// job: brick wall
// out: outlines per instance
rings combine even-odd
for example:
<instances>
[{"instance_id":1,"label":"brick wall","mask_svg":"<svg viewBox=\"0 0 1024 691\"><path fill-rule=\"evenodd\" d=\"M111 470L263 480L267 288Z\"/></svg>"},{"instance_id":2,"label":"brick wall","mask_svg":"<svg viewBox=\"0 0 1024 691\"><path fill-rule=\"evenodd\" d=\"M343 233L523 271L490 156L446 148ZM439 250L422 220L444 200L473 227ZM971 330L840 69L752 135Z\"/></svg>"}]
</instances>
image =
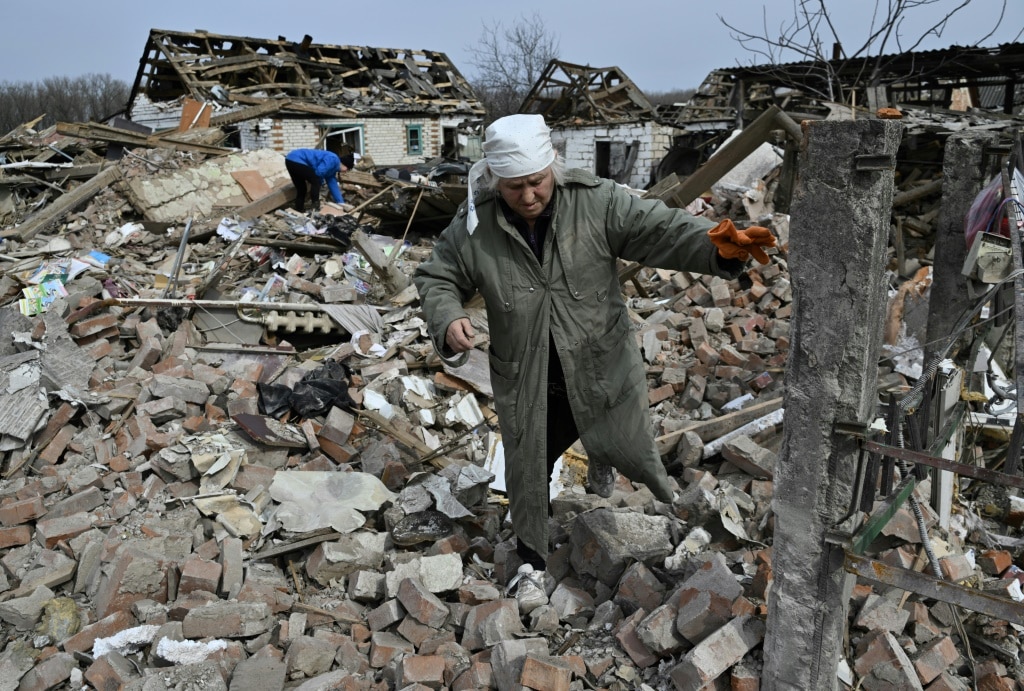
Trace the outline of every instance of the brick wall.
<instances>
[{"instance_id":1,"label":"brick wall","mask_svg":"<svg viewBox=\"0 0 1024 691\"><path fill-rule=\"evenodd\" d=\"M673 135L677 133L676 129L650 122L608 126L600 126L553 130L552 139L558 149L562 152L568 166L595 172L597 142L621 141L630 144L637 140L640 147L632 168L631 175L625 184L636 189L644 189L650 181L652 167L658 163L671 146Z\"/></svg>"},{"instance_id":2,"label":"brick wall","mask_svg":"<svg viewBox=\"0 0 1024 691\"><path fill-rule=\"evenodd\" d=\"M321 127L361 126L363 131L363 153L371 155L376 165L414 165L441 155L443 144L443 126L455 126L465 119L465 115L445 116L423 116L340 120L326 120L295 118L266 118L242 122L237 125L241 149L246 151L268 148L284 153L296 148L317 148L320 143ZM130 116L131 121L156 129L164 129L178 126L181 115L181 104L177 101L165 104L150 102L143 94L135 99ZM407 129L408 125L421 125L423 151L420 155L407 154ZM232 109L217 109L214 114L229 113Z\"/></svg>"},{"instance_id":3,"label":"brick wall","mask_svg":"<svg viewBox=\"0 0 1024 691\"><path fill-rule=\"evenodd\" d=\"M140 94L134 101L129 117L132 122L158 130L170 128L178 126L181 118L182 106L179 101L168 103L153 103L144 94Z\"/></svg>"},{"instance_id":4,"label":"brick wall","mask_svg":"<svg viewBox=\"0 0 1024 691\"><path fill-rule=\"evenodd\" d=\"M318 145L321 127L361 126L363 135L363 153L371 155L376 165L410 165L420 163L440 155L443 143L443 126L454 126L464 118L460 117L445 117L433 120L420 117L404 118L376 118L361 120L332 120L268 119L254 123L243 123L241 128L243 148L272 148L284 153L295 148L312 148ZM421 125L423 150L419 155L407 154L407 125Z\"/></svg>"}]
</instances>

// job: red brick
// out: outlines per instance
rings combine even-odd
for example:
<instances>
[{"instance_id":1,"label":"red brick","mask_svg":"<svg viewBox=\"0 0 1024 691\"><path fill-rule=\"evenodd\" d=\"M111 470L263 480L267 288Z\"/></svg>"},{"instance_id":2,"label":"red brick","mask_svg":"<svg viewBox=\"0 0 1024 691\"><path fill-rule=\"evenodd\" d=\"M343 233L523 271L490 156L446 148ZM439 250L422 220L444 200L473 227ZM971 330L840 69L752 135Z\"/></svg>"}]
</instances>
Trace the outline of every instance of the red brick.
<instances>
[{"instance_id":1,"label":"red brick","mask_svg":"<svg viewBox=\"0 0 1024 691\"><path fill-rule=\"evenodd\" d=\"M167 573L171 564L167 561L149 553L129 547L121 547L113 557L114 566L110 573L101 583L94 600L97 616L104 617L116 612L130 609L131 605L140 600L148 598L160 603L167 602Z\"/></svg>"},{"instance_id":2,"label":"red brick","mask_svg":"<svg viewBox=\"0 0 1024 691\"><path fill-rule=\"evenodd\" d=\"M400 688L413 684L421 684L430 688L440 689L444 684L445 659L439 655L409 655L402 658L400 665L400 671L398 683Z\"/></svg>"},{"instance_id":3,"label":"red brick","mask_svg":"<svg viewBox=\"0 0 1024 691\"><path fill-rule=\"evenodd\" d=\"M410 616L406 616L396 628L397 633L398 633L413 644L419 650L421 655L428 654L420 649L426 641L431 639L438 634L438 630L420 623Z\"/></svg>"},{"instance_id":4,"label":"red brick","mask_svg":"<svg viewBox=\"0 0 1024 691\"><path fill-rule=\"evenodd\" d=\"M413 645L396 634L379 631L372 634L369 661L371 666L375 668L382 668L395 658L402 655L409 655L415 652Z\"/></svg>"},{"instance_id":5,"label":"red brick","mask_svg":"<svg viewBox=\"0 0 1024 691\"><path fill-rule=\"evenodd\" d=\"M35 496L28 499L13 502L0 506L0 524L7 526L11 526L23 524L38 518L46 513L41 497Z\"/></svg>"},{"instance_id":6,"label":"red brick","mask_svg":"<svg viewBox=\"0 0 1024 691\"><path fill-rule=\"evenodd\" d=\"M132 663L115 650L100 657L85 671L84 676L91 686L99 691L114 691L124 688L132 677L136 675Z\"/></svg>"},{"instance_id":7,"label":"red brick","mask_svg":"<svg viewBox=\"0 0 1024 691\"><path fill-rule=\"evenodd\" d=\"M756 671L746 668L741 665L738 665L732 669L730 681L730 685L731 691L759 691L759 684L760 678Z\"/></svg>"},{"instance_id":8,"label":"red brick","mask_svg":"<svg viewBox=\"0 0 1024 691\"><path fill-rule=\"evenodd\" d=\"M236 599L240 602L265 602L269 604L274 614L290 611L295 599L288 593L277 589L271 585L246 581L239 591Z\"/></svg>"},{"instance_id":9,"label":"red brick","mask_svg":"<svg viewBox=\"0 0 1024 691\"><path fill-rule=\"evenodd\" d=\"M954 554L940 559L939 561L943 577L948 580L955 582L960 582L969 578L975 575L975 571L970 562L964 555Z\"/></svg>"},{"instance_id":10,"label":"red brick","mask_svg":"<svg viewBox=\"0 0 1024 691\"><path fill-rule=\"evenodd\" d=\"M995 673L990 673L979 677L977 687L978 691L1014 691L1018 688L1015 682L1012 678L1001 676Z\"/></svg>"},{"instance_id":11,"label":"red brick","mask_svg":"<svg viewBox=\"0 0 1024 691\"><path fill-rule=\"evenodd\" d=\"M648 396L649 405L652 406L668 399L675 395L675 390L672 384L666 384L650 390L649 389Z\"/></svg>"},{"instance_id":12,"label":"red brick","mask_svg":"<svg viewBox=\"0 0 1024 691\"><path fill-rule=\"evenodd\" d=\"M88 513L80 512L68 516L41 520L37 522L35 535L38 542L48 549L53 547L59 542L68 540L91 529L94 524L92 516Z\"/></svg>"},{"instance_id":13,"label":"red brick","mask_svg":"<svg viewBox=\"0 0 1024 691\"><path fill-rule=\"evenodd\" d=\"M29 527L25 525L7 528L0 528L0 549L6 549L12 547L26 545L32 540L32 532Z\"/></svg>"},{"instance_id":14,"label":"red brick","mask_svg":"<svg viewBox=\"0 0 1024 691\"><path fill-rule=\"evenodd\" d=\"M942 636L931 641L920 650L913 660L914 667L922 685L928 685L958 659L959 653L950 636Z\"/></svg>"},{"instance_id":15,"label":"red brick","mask_svg":"<svg viewBox=\"0 0 1024 691\"><path fill-rule=\"evenodd\" d=\"M595 679L599 679L605 672L613 666L615 660L610 656L602 656L598 657L590 657L586 660L587 670Z\"/></svg>"},{"instance_id":16,"label":"red brick","mask_svg":"<svg viewBox=\"0 0 1024 691\"><path fill-rule=\"evenodd\" d=\"M94 360L99 360L106 356L111 355L113 351L113 347L110 341L104 339L91 344L86 349L87 354Z\"/></svg>"},{"instance_id":17,"label":"red brick","mask_svg":"<svg viewBox=\"0 0 1024 691\"><path fill-rule=\"evenodd\" d=\"M397 598L408 613L417 620L425 625L436 629L443 625L449 614L448 608L444 602L424 588L417 578L407 578L400 583Z\"/></svg>"},{"instance_id":18,"label":"red brick","mask_svg":"<svg viewBox=\"0 0 1024 691\"><path fill-rule=\"evenodd\" d=\"M58 432L62 428L76 416L79 411L77 407L65 402L58 409L51 418L47 425L35 441L36 447L41 448L50 442Z\"/></svg>"},{"instance_id":19,"label":"red brick","mask_svg":"<svg viewBox=\"0 0 1024 691\"><path fill-rule=\"evenodd\" d=\"M572 669L566 662L556 657L546 657L542 658L531 655L527 655L523 665L520 682L524 686L542 691L569 691L572 674Z\"/></svg>"},{"instance_id":20,"label":"red brick","mask_svg":"<svg viewBox=\"0 0 1024 691\"><path fill-rule=\"evenodd\" d=\"M56 464L61 458L68 444L76 432L76 428L71 425L65 425L57 434L54 438L39 454L38 459L46 463L52 465Z\"/></svg>"},{"instance_id":21,"label":"red brick","mask_svg":"<svg viewBox=\"0 0 1024 691\"><path fill-rule=\"evenodd\" d=\"M107 638L125 629L135 626L136 622L130 612L122 610L114 613L84 628L78 633L66 640L62 644L63 649L68 652L82 652L91 651L94 643L98 638Z\"/></svg>"},{"instance_id":22,"label":"red brick","mask_svg":"<svg viewBox=\"0 0 1024 691\"><path fill-rule=\"evenodd\" d=\"M116 328L118 317L112 313L108 313L80 321L72 325L69 329L70 335L76 339L100 333L113 327Z\"/></svg>"},{"instance_id":23,"label":"red brick","mask_svg":"<svg viewBox=\"0 0 1024 691\"><path fill-rule=\"evenodd\" d=\"M73 669L77 668L77 663L72 655L68 653L55 652L50 656L42 659L22 677L18 687L19 691L44 691L58 687L69 678Z\"/></svg>"},{"instance_id":24,"label":"red brick","mask_svg":"<svg viewBox=\"0 0 1024 691\"><path fill-rule=\"evenodd\" d=\"M992 576L996 576L1000 575L1013 564L1011 553L1004 550L989 550L982 553L977 560L978 565L986 575ZM2 517L2 509L0 509L0 517Z\"/></svg>"},{"instance_id":25,"label":"red brick","mask_svg":"<svg viewBox=\"0 0 1024 691\"><path fill-rule=\"evenodd\" d=\"M645 668L654 664L659 660L642 642L636 632L636 626L647 614L646 610L638 609L629 617L621 622L615 636L620 645L638 667Z\"/></svg>"},{"instance_id":26,"label":"red brick","mask_svg":"<svg viewBox=\"0 0 1024 691\"><path fill-rule=\"evenodd\" d=\"M192 556L187 560L182 568L178 591L179 595L199 591L217 593L222 570L222 566L216 562Z\"/></svg>"},{"instance_id":27,"label":"red brick","mask_svg":"<svg viewBox=\"0 0 1024 691\"><path fill-rule=\"evenodd\" d=\"M492 669L490 663L479 661L472 661L470 667L453 681L451 687L453 691L477 691L481 689L488 689L493 688L492 675Z\"/></svg>"}]
</instances>

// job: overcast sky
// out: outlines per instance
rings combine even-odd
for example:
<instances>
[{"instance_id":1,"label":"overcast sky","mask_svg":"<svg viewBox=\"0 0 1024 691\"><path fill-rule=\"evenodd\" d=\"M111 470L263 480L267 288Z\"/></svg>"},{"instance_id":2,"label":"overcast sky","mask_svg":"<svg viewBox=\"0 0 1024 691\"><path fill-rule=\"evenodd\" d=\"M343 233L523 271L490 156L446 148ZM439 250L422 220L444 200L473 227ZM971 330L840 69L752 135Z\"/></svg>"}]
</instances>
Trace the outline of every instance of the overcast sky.
<instances>
[{"instance_id":1,"label":"overcast sky","mask_svg":"<svg viewBox=\"0 0 1024 691\"><path fill-rule=\"evenodd\" d=\"M717 15L749 33L778 35L779 27L793 17L795 0L726 0L694 2L675 0L558 0L497 3L478 0L339 0L332 2L245 0L49 0L43 4L9 0L0 11L0 82L39 81L52 76L76 77L95 72L133 83L150 28L189 32L200 30L226 35L299 41L308 33L316 43L444 51L465 76L473 78L470 47L479 43L484 24L511 26L521 17L543 16L550 34L558 40L560 60L597 68L618 67L644 91L655 92L696 87L712 69L766 62L738 44ZM939 38L931 38L919 48L926 50L979 43L986 46L1024 40L1024 0L1009 0L1001 28L986 40L999 15L1003 0L971 0L969 10L958 14ZM875 4L870 0L829 0L833 19L847 48L864 40ZM901 32L905 45L963 0L933 0L931 5L910 15ZM892 42L885 52L899 52Z\"/></svg>"}]
</instances>

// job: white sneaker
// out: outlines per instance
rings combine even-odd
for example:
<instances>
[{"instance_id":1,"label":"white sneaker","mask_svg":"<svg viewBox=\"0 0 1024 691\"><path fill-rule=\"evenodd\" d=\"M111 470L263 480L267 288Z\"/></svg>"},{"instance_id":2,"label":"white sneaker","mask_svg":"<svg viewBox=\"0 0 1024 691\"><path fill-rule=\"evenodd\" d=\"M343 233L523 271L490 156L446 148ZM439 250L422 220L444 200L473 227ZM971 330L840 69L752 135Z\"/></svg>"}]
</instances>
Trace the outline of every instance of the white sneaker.
<instances>
[{"instance_id":1,"label":"white sneaker","mask_svg":"<svg viewBox=\"0 0 1024 691\"><path fill-rule=\"evenodd\" d=\"M539 607L548 603L550 594L554 589L555 585L554 578L544 570L535 570L533 566L527 563L520 566L516 575L510 582L508 587L510 591L515 587L515 595L521 614L528 614Z\"/></svg>"}]
</instances>

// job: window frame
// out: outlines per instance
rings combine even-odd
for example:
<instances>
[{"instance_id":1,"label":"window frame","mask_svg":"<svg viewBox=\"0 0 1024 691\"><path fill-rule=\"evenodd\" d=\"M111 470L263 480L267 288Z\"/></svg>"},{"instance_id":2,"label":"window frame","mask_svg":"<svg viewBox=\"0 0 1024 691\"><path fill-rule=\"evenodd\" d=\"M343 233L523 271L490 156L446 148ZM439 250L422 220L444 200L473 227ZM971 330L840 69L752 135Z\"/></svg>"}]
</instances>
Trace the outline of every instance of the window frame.
<instances>
[{"instance_id":1,"label":"window frame","mask_svg":"<svg viewBox=\"0 0 1024 691\"><path fill-rule=\"evenodd\" d=\"M416 124L406 124L406 153L411 156L415 155L419 156L423 155L425 148L423 137L423 125L420 123ZM417 142L415 147L413 143L413 133L415 133L415 138Z\"/></svg>"}]
</instances>

